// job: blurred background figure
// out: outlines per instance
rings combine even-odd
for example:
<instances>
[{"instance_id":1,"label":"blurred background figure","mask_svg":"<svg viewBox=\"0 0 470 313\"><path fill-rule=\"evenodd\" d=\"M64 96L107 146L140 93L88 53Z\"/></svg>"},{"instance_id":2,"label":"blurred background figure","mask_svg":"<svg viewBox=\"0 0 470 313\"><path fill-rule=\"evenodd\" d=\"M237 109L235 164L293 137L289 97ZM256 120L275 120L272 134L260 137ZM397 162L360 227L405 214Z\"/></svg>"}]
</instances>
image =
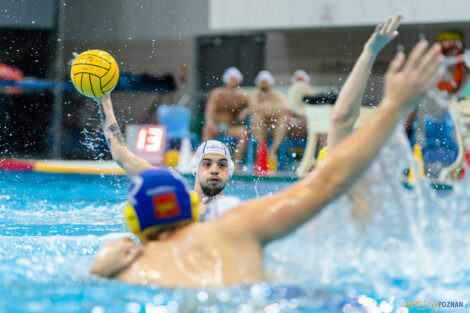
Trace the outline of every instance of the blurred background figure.
<instances>
[{"instance_id":1,"label":"blurred background figure","mask_svg":"<svg viewBox=\"0 0 470 313\"><path fill-rule=\"evenodd\" d=\"M450 94L457 92L460 88L463 82L465 71L465 63L462 57L464 52L464 40L463 35L461 31L451 30L440 33L437 37L437 41L441 46L441 50L444 56L452 58L457 58L458 60L455 65L454 70L445 73L443 78L438 84L438 89L446 92Z\"/></svg>"},{"instance_id":2,"label":"blurred background figure","mask_svg":"<svg viewBox=\"0 0 470 313\"><path fill-rule=\"evenodd\" d=\"M249 94L249 105L250 107L252 132L258 143L258 147L255 168L255 175L266 175L268 170L268 162L274 163L271 168L277 167L277 152L282 142L286 135L289 110L287 103L287 98L284 94L271 89L276 81L269 71L264 70L259 72L255 80L257 88ZM267 144L267 135L271 131L273 142L268 151Z\"/></svg>"},{"instance_id":3,"label":"blurred background figure","mask_svg":"<svg viewBox=\"0 0 470 313\"><path fill-rule=\"evenodd\" d=\"M288 91L288 102L291 112L297 116L305 116L305 106L304 97L311 96L316 96L321 93L313 87L310 83L310 77L304 70L300 69L294 72L290 80L291 84Z\"/></svg>"},{"instance_id":4,"label":"blurred background figure","mask_svg":"<svg viewBox=\"0 0 470 313\"><path fill-rule=\"evenodd\" d=\"M293 74L290 80L291 86L289 87L287 96L290 110L288 117L288 130L289 138L294 139L306 139L307 135L307 125L305 107L309 104L306 104L304 98L307 97L313 97L318 96L322 93L312 86L310 77L304 70L298 69ZM321 148L326 142L326 135L321 134L317 134L316 142Z\"/></svg>"},{"instance_id":5,"label":"blurred background figure","mask_svg":"<svg viewBox=\"0 0 470 313\"><path fill-rule=\"evenodd\" d=\"M205 112L205 124L203 130L203 141L211 140L220 136L226 135L237 139L237 145L234 156L235 169L236 173L240 171L240 164L241 160L245 154L247 142L247 128L242 124L247 114L241 114L242 110L247 106L248 101L246 93L238 87L243 80L243 76L239 70L235 67L230 67L224 73L222 79L226 86L216 88L210 92L207 102Z\"/></svg>"}]
</instances>

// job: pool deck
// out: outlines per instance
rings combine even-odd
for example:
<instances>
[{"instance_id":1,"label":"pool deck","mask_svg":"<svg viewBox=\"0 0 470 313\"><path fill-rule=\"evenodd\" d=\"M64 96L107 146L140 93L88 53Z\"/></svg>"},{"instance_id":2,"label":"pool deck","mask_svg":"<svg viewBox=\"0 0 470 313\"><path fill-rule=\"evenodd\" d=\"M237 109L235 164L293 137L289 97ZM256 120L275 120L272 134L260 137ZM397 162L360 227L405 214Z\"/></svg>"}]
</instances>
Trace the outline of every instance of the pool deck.
<instances>
[{"instance_id":1,"label":"pool deck","mask_svg":"<svg viewBox=\"0 0 470 313\"><path fill-rule=\"evenodd\" d=\"M21 172L39 172L50 173L73 174L106 175L126 175L125 171L119 167L115 161L109 160L94 161L90 160L43 160L21 159L0 159L0 171ZM294 181L298 180L294 172L280 171L266 177L259 177L251 175L234 175L234 179L253 181L253 180L274 181ZM183 176L191 176L190 174L186 174Z\"/></svg>"},{"instance_id":2,"label":"pool deck","mask_svg":"<svg viewBox=\"0 0 470 313\"><path fill-rule=\"evenodd\" d=\"M109 160L91 161L93 160L42 160L20 159L0 159L0 171L13 172L40 172L49 173L72 174L101 175L126 175L125 171L119 167L115 161ZM244 181L274 181L293 182L298 180L299 178L295 176L295 172L287 171L278 171L268 176L264 177L260 177L252 175L234 175L232 179ZM447 184L442 182L429 180L430 186L436 190L452 190L452 185ZM403 186L408 189L414 189L413 182L404 181ZM182 174L187 178L191 177L191 174Z\"/></svg>"}]
</instances>

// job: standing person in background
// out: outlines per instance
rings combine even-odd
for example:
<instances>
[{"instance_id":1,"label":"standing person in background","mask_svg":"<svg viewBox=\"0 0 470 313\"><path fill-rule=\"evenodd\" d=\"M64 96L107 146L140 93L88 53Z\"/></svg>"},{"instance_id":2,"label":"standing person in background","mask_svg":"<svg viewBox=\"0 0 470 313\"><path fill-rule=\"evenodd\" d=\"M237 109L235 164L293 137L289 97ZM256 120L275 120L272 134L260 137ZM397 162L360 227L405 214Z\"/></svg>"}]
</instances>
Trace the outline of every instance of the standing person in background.
<instances>
[{"instance_id":1,"label":"standing person in background","mask_svg":"<svg viewBox=\"0 0 470 313\"><path fill-rule=\"evenodd\" d=\"M290 110L297 116L305 116L305 107L306 105L303 98L307 96L316 96L321 93L313 87L310 83L310 77L304 70L300 69L294 72L290 80L291 84L288 91L288 102Z\"/></svg>"},{"instance_id":2,"label":"standing person in background","mask_svg":"<svg viewBox=\"0 0 470 313\"><path fill-rule=\"evenodd\" d=\"M304 97L318 96L321 93L310 84L310 77L304 70L298 69L293 74L290 81L291 83L287 94L290 111L288 126L290 136L294 139L302 139L307 137L307 122L305 109L307 105L304 100ZM323 146L326 139L326 134L316 134L317 138L316 142L321 146Z\"/></svg>"},{"instance_id":3,"label":"standing person in background","mask_svg":"<svg viewBox=\"0 0 470 313\"><path fill-rule=\"evenodd\" d=\"M205 124L203 130L203 141L211 140L220 135L227 135L237 139L237 146L234 157L235 168L235 172L239 172L241 160L245 154L248 136L246 127L242 125L243 120L240 113L248 104L247 95L239 87L243 79L242 75L238 69L234 67L230 67L225 72L222 77L225 87L216 88L210 92L205 110Z\"/></svg>"},{"instance_id":4,"label":"standing person in background","mask_svg":"<svg viewBox=\"0 0 470 313\"><path fill-rule=\"evenodd\" d=\"M249 94L249 112L252 117L251 124L253 133L258 143L258 147L255 168L255 174L263 176L268 174L268 162L273 164L269 167L273 168L277 167L277 152L288 130L289 110L286 96L280 92L271 89L276 81L270 72L265 70L258 73L255 79L256 89ZM272 130L273 141L268 153L267 141L268 131Z\"/></svg>"}]
</instances>

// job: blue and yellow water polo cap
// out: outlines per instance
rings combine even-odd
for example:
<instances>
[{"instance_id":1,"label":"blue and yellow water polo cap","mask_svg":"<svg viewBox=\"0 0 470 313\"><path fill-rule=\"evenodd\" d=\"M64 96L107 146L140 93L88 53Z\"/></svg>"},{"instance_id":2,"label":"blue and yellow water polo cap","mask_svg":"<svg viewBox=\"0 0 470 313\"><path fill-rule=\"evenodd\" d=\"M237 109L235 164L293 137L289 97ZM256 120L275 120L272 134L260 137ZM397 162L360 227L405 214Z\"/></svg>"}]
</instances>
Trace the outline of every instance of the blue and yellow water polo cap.
<instances>
[{"instance_id":1,"label":"blue and yellow water polo cap","mask_svg":"<svg viewBox=\"0 0 470 313\"><path fill-rule=\"evenodd\" d=\"M189 191L186 184L180 175L167 169L162 168L158 168L145 171L134 177L132 180L128 194L128 203L124 210L125 219L130 231L138 236L145 236L149 233L173 225L188 223L197 221L198 217L198 197L193 191Z\"/></svg>"}]
</instances>

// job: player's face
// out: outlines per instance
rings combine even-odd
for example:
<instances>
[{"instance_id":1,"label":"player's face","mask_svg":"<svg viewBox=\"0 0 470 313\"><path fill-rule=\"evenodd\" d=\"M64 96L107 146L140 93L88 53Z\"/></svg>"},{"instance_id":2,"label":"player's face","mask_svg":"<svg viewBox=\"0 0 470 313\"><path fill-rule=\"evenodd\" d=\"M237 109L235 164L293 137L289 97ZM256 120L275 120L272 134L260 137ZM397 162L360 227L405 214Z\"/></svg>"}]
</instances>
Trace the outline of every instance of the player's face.
<instances>
[{"instance_id":1,"label":"player's face","mask_svg":"<svg viewBox=\"0 0 470 313\"><path fill-rule=\"evenodd\" d=\"M198 176L201 189L205 195L210 197L218 194L223 191L227 182L229 178L229 172L228 161L226 157L222 155L216 154L206 154L200 162L198 172Z\"/></svg>"},{"instance_id":2,"label":"player's face","mask_svg":"<svg viewBox=\"0 0 470 313\"><path fill-rule=\"evenodd\" d=\"M227 86L231 88L235 88L238 87L239 83L238 79L236 77L232 76L227 83Z\"/></svg>"},{"instance_id":3,"label":"player's face","mask_svg":"<svg viewBox=\"0 0 470 313\"><path fill-rule=\"evenodd\" d=\"M258 85L260 89L264 90L268 90L270 87L270 85L268 81L266 80L261 80Z\"/></svg>"}]
</instances>

